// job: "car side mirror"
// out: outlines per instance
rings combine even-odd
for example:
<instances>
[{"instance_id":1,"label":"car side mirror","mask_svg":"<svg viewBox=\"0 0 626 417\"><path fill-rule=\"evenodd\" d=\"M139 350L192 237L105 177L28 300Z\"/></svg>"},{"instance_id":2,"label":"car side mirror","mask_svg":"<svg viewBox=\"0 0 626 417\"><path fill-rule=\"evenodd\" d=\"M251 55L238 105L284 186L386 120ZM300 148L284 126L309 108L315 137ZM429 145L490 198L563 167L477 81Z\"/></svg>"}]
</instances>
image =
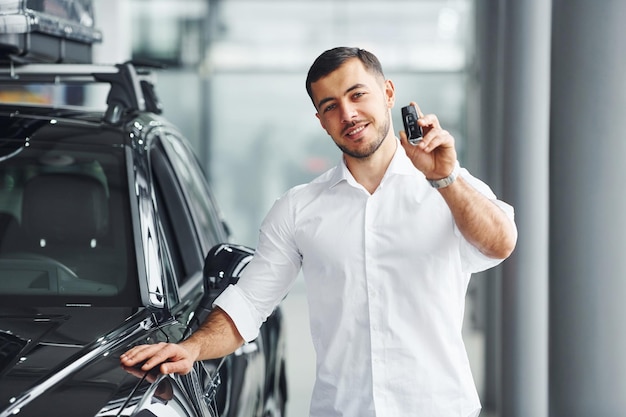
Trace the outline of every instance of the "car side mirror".
<instances>
[{"instance_id":1,"label":"car side mirror","mask_svg":"<svg viewBox=\"0 0 626 417\"><path fill-rule=\"evenodd\" d=\"M241 271L245 268L252 258L254 254L254 250L245 246L222 243L212 247L205 258L203 270L203 280L204 294L196 312L196 316L202 322L211 310L214 301L230 284L234 284L238 281Z\"/></svg>"}]
</instances>

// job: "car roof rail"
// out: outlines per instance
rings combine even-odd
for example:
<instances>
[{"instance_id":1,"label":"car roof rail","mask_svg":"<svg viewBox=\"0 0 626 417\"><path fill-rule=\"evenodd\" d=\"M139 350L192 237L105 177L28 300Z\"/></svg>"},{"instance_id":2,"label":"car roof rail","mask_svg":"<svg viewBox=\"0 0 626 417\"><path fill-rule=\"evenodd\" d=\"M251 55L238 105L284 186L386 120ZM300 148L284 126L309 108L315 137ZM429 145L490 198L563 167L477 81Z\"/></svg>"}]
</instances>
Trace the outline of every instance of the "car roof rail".
<instances>
[{"instance_id":1,"label":"car roof rail","mask_svg":"<svg viewBox=\"0 0 626 417\"><path fill-rule=\"evenodd\" d=\"M0 67L0 82L12 84L78 84L109 83L110 89L106 100L107 108L104 117L104 121L111 124L118 124L124 112L147 111L158 114L162 114L162 106L155 91L154 70L145 66L135 66L131 61L120 64L112 65L84 64L31 64L17 65L12 62L8 65Z\"/></svg>"}]
</instances>

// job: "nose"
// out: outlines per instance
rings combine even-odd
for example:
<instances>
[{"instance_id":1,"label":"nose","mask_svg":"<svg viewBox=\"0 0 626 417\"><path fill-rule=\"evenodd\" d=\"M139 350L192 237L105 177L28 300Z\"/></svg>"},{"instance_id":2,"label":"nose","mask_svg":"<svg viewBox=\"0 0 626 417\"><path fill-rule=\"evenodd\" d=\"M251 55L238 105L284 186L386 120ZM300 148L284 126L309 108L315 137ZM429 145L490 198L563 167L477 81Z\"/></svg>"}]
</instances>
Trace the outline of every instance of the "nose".
<instances>
[{"instance_id":1,"label":"nose","mask_svg":"<svg viewBox=\"0 0 626 417\"><path fill-rule=\"evenodd\" d=\"M350 123L355 119L357 118L358 113L355 107L352 103L345 103L341 105L341 111L342 123Z\"/></svg>"}]
</instances>

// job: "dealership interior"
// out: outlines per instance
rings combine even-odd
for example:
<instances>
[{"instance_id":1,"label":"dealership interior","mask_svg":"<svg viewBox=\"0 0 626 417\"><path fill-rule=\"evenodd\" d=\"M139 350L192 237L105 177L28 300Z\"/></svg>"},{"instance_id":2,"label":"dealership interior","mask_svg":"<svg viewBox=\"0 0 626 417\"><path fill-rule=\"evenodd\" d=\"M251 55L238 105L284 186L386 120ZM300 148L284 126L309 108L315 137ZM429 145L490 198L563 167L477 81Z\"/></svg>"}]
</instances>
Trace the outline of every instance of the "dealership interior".
<instances>
[{"instance_id":1,"label":"dealership interior","mask_svg":"<svg viewBox=\"0 0 626 417\"><path fill-rule=\"evenodd\" d=\"M503 265L473 277L467 296L464 337L483 408L482 417L532 417L623 416L626 409L626 334L621 318L625 315L626 277L625 237L620 222L626 209L626 196L621 181L626 142L616 133L626 130L626 54L624 50L626 4L618 0L242 0L95 0L96 26L103 32L103 41L92 49L94 63L117 63L131 59L165 66L158 73L158 91L166 116L190 139L200 157L236 243L255 246L259 225L273 201L290 187L309 181L338 162L341 154L320 126L303 84L309 66L321 52L335 46L358 46L373 52L381 59L386 77L394 81L397 95L393 121L395 131L402 129L398 104L416 101L424 112L437 114L443 126L454 135L461 164L489 184L500 197L515 207L519 238L515 252ZM288 416L306 416L315 372L303 283L301 278L284 301L288 332Z\"/></svg>"}]
</instances>

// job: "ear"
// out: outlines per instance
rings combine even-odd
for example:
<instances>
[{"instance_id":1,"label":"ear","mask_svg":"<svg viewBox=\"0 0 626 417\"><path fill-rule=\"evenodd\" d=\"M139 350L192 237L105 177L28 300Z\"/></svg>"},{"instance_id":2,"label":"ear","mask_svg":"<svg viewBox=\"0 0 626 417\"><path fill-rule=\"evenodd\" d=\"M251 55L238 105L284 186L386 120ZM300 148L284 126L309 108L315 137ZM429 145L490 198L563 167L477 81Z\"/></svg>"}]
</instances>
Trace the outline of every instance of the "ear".
<instances>
[{"instance_id":1,"label":"ear","mask_svg":"<svg viewBox=\"0 0 626 417\"><path fill-rule=\"evenodd\" d=\"M328 130L326 128L323 120L320 116L319 113L316 113L315 115L318 119L322 127L326 132L328 134L329 134Z\"/></svg>"},{"instance_id":2,"label":"ear","mask_svg":"<svg viewBox=\"0 0 626 417\"><path fill-rule=\"evenodd\" d=\"M385 91L384 89L386 99L387 107L390 109L394 107L395 101L395 87L392 81L390 80L385 80Z\"/></svg>"}]
</instances>

